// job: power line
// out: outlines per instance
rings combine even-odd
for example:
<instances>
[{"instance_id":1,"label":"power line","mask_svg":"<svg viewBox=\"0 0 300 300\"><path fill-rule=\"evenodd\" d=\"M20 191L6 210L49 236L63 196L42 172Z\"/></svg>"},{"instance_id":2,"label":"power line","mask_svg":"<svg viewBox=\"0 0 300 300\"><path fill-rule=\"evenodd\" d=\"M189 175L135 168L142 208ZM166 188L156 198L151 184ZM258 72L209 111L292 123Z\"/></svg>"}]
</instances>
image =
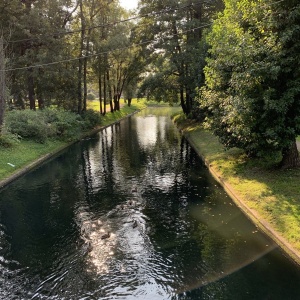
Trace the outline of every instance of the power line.
<instances>
[{"instance_id":1,"label":"power line","mask_svg":"<svg viewBox=\"0 0 300 300\"><path fill-rule=\"evenodd\" d=\"M167 38L163 38L159 39L149 40L136 44L135 44L128 46L114 49L98 53L96 53L88 55L75 58L68 59L51 62L50 63L40 64L23 67L6 69L7 70L0 70L1 71L7 71L5 72L12 71L23 70L35 68L45 67L55 65L62 63L70 62L75 61L82 59L100 56L101 55L107 54L118 51L123 50L129 49L136 46L139 46L153 42L161 40L170 39L176 36L178 36L182 34L210 26L211 26L211 23L209 23L201 26L190 29L176 34L172 34L172 36Z\"/></svg>"},{"instance_id":2,"label":"power line","mask_svg":"<svg viewBox=\"0 0 300 300\"><path fill-rule=\"evenodd\" d=\"M197 4L204 3L205 1L202 1L204 0L192 3L176 8L171 9L171 8L167 9L163 9L157 12L147 13L149 14L138 15L122 20L109 23L92 26L84 29L85 31L99 28L112 27L116 25L143 18L158 15L164 13L183 9ZM9 41L7 42L10 43L17 43L38 40L41 38L57 36L63 36L77 33L82 32L82 29L77 29L79 30L75 30L63 32L57 32L50 35L42 35L38 37L35 37L24 39Z\"/></svg>"}]
</instances>

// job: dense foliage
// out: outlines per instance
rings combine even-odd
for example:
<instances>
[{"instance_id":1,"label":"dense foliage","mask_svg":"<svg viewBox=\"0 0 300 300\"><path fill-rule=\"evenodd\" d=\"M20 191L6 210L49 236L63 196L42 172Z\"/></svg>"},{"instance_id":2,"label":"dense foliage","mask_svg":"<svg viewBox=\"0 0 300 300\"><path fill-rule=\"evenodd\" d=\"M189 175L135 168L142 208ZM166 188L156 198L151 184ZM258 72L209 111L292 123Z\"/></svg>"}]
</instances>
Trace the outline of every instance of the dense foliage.
<instances>
[{"instance_id":1,"label":"dense foliage","mask_svg":"<svg viewBox=\"0 0 300 300\"><path fill-rule=\"evenodd\" d=\"M143 52L148 60L147 76L140 89L140 94L145 97L159 100L173 102L178 99L180 102L184 113L189 114L195 106L195 88L204 85L203 69L205 62L206 49L205 44L201 43L204 29L210 26L213 17L217 10L222 9L222 1L217 0L208 2L184 0L153 1L149 0L142 0L140 3L140 15L144 16L138 25L136 32L139 41L143 43Z\"/></svg>"},{"instance_id":2,"label":"dense foliage","mask_svg":"<svg viewBox=\"0 0 300 300\"><path fill-rule=\"evenodd\" d=\"M118 1L94 0L2 0L0 4L0 127L3 122L5 97L8 108L31 109L53 107L75 112L86 118L87 99L95 95L99 98L101 114L105 115L108 103L112 112L120 109L120 98L122 94L130 102L138 90L140 97L173 103L179 101L185 114L207 124L227 148L234 147L242 148L251 156L263 155L272 151L280 151L282 155L282 165L286 167L299 166L300 162L295 140L300 133L300 5L297 0L276 1L272 0L211 0L207 1L177 0L140 0L137 14L133 21L128 12L121 8ZM64 120L59 120L53 128L42 125L39 118L23 132L19 123L13 123L16 128L9 131L24 135L29 135L42 142L50 134L64 133Z\"/></svg>"},{"instance_id":3,"label":"dense foliage","mask_svg":"<svg viewBox=\"0 0 300 300\"><path fill-rule=\"evenodd\" d=\"M122 19L128 18L127 12L119 6L118 2L114 1L98 0L77 1L67 0L2 0L0 4L0 40L3 33L6 66L7 84L9 92L7 96L7 107L12 108L29 108L33 110L54 105L65 109L82 113L87 109L87 100L90 89L97 90L103 108L101 112L105 115L106 110L105 103L111 103L111 111L119 110L119 98L125 88L137 77L135 56L134 52L124 48L130 46L130 33L132 22L121 22ZM2 55L0 46L0 65Z\"/></svg>"},{"instance_id":4,"label":"dense foliage","mask_svg":"<svg viewBox=\"0 0 300 300\"><path fill-rule=\"evenodd\" d=\"M75 113L61 110L45 109L37 111L27 110L14 110L9 112L6 117L5 126L6 133L2 137L2 146L10 146L6 143L8 137L14 136L23 139L30 139L42 143L46 142L49 139L54 139L73 140L79 137L85 130L92 129L96 126L101 124L101 120L99 114L91 110L87 110L82 116Z\"/></svg>"},{"instance_id":5,"label":"dense foliage","mask_svg":"<svg viewBox=\"0 0 300 300\"><path fill-rule=\"evenodd\" d=\"M300 165L298 152L296 146L296 137L300 132L300 79L299 75L300 31L300 4L296 1L281 1L225 0L226 7L224 11L215 22L207 39L211 47L205 70L206 82L206 87L202 89L202 107L208 111L207 122L226 147L239 147L245 149L249 155L260 155L270 151L280 150L283 155L283 165L287 167Z\"/></svg>"}]
</instances>

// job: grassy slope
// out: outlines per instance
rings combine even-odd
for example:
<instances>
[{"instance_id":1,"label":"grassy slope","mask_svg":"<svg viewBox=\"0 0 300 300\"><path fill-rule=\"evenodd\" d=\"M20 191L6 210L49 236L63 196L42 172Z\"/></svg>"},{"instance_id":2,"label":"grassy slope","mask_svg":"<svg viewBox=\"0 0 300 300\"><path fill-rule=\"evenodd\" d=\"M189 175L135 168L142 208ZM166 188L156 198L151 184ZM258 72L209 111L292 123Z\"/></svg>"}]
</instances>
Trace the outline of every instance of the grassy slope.
<instances>
[{"instance_id":1,"label":"grassy slope","mask_svg":"<svg viewBox=\"0 0 300 300\"><path fill-rule=\"evenodd\" d=\"M274 234L279 233L279 240L282 236L285 240L285 244L281 246L296 260L300 263L300 190L299 184L300 180L300 169L296 170L281 170L275 167L281 157L271 157L267 160L257 159L247 159L241 150L233 149L226 151L218 141L218 139L209 132L201 128L198 124L184 122L181 125L185 134L190 140L195 148L203 157L213 172L223 180L233 190L235 195L256 215L258 223L263 224L267 221L275 231ZM299 259L286 248L290 244L299 255Z\"/></svg>"},{"instance_id":2,"label":"grassy slope","mask_svg":"<svg viewBox=\"0 0 300 300\"><path fill-rule=\"evenodd\" d=\"M37 143L33 141L29 141L23 140L12 148L7 149L3 148L0 148L0 181L9 177L36 160L45 155L52 152L55 152L69 144L68 142L58 141L48 141L44 144ZM125 106L119 111L112 113L107 113L103 118L102 122L102 126L106 126L111 124L140 109L144 109L145 105L144 101L133 100L131 107ZM87 108L93 108L93 105L96 105L96 102L90 102ZM14 167L8 164L8 163L13 164Z\"/></svg>"},{"instance_id":3,"label":"grassy slope","mask_svg":"<svg viewBox=\"0 0 300 300\"><path fill-rule=\"evenodd\" d=\"M32 141L28 141L24 140L16 145L12 148L4 149L0 147L0 180L4 179L8 177L17 171L30 163L40 157L46 154L56 150L64 146L67 143L60 141L49 141L44 144L37 143ZM13 167L7 163L13 164L15 166Z\"/></svg>"}]
</instances>

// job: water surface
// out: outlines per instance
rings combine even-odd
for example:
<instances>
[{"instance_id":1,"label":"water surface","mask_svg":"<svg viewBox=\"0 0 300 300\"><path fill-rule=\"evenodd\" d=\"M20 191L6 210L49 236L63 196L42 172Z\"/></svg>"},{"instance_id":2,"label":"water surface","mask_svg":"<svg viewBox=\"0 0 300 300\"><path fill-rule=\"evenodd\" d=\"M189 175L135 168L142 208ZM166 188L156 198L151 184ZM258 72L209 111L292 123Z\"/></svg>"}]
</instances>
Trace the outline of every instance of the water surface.
<instances>
[{"instance_id":1,"label":"water surface","mask_svg":"<svg viewBox=\"0 0 300 300\"><path fill-rule=\"evenodd\" d=\"M173 126L168 115L172 109L148 109L109 128L71 147L55 159L23 177L1 191L0 196L0 299L189 299L300 299L300 270L282 254L269 239L259 232L240 211L212 178L196 154ZM109 232L109 238L103 238Z\"/></svg>"}]
</instances>

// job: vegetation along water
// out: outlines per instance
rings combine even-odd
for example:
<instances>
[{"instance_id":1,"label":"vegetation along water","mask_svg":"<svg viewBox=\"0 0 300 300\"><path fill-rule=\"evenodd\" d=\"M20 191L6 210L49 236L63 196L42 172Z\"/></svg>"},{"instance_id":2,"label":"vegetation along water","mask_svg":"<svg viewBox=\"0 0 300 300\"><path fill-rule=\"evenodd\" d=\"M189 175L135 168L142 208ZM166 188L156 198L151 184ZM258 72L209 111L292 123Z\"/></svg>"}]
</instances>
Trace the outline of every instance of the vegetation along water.
<instances>
[{"instance_id":1,"label":"vegetation along water","mask_svg":"<svg viewBox=\"0 0 300 300\"><path fill-rule=\"evenodd\" d=\"M135 11L127 11L119 1L48 0L1 0L0 5L0 182L3 187L20 168L26 171L35 167L37 158L50 157L66 146L143 107L143 100L181 106L184 134L204 158L209 169L234 197L261 228L265 229L292 258L300 265L299 202L300 154L300 0L274 0L139 0ZM245 229L247 221L238 221L241 232L227 220L235 207L217 187L209 193L214 184L208 177L194 174L205 173L193 152L177 135L176 130L163 117L137 116L115 125L90 139L74 145L55 160L2 190L0 201L1 208L0 289L3 297L22 298L122 297L127 298L221 298L300 298L295 284L299 270L287 261L256 228ZM255 248L260 248L261 259L243 259ZM270 285L251 284L268 277ZM104 253L103 261L97 262L100 253ZM232 253L239 263L232 263ZM285 277L278 281L283 269Z\"/></svg>"},{"instance_id":2,"label":"vegetation along water","mask_svg":"<svg viewBox=\"0 0 300 300\"><path fill-rule=\"evenodd\" d=\"M210 175L198 156L170 121L170 108L143 111L108 128L93 136L73 145L56 158L1 190L0 213L1 278L0 299L209 299L296 299L300 292L299 288L300 270L284 256L274 243L259 231L241 212Z\"/></svg>"}]
</instances>

